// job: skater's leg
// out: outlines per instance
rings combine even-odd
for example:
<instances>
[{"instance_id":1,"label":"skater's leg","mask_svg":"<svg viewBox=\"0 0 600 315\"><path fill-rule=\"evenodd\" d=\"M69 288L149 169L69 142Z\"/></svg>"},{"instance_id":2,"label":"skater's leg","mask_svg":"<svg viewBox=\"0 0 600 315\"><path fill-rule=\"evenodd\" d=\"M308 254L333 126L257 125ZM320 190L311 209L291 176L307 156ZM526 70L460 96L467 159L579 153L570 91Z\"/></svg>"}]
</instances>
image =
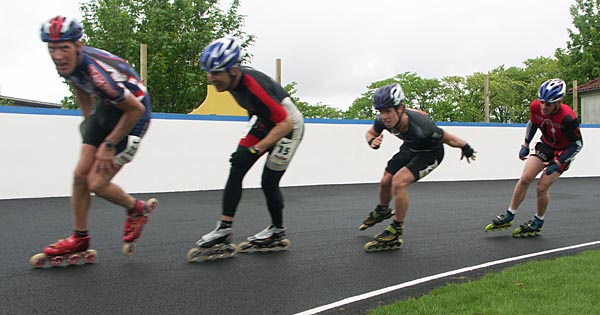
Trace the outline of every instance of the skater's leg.
<instances>
[{"instance_id":1,"label":"skater's leg","mask_svg":"<svg viewBox=\"0 0 600 315\"><path fill-rule=\"evenodd\" d=\"M380 181L379 192L379 205L384 206L389 206L392 196L392 183L393 175L386 171L384 171L384 175L382 177Z\"/></svg>"},{"instance_id":2,"label":"skater's leg","mask_svg":"<svg viewBox=\"0 0 600 315\"><path fill-rule=\"evenodd\" d=\"M528 188L538 174L542 171L545 166L542 161L542 160L535 156L530 156L527 160L524 168L522 172L521 176L514 189L509 206L511 210L516 211L525 198L527 193Z\"/></svg>"},{"instance_id":3,"label":"skater's leg","mask_svg":"<svg viewBox=\"0 0 600 315\"><path fill-rule=\"evenodd\" d=\"M95 159L96 148L94 146L83 144L82 147L79 160L74 172L73 179L71 199L70 199L73 215L73 229L79 231L86 231L88 222L88 213L91 202L91 197L87 182L87 176L92 166Z\"/></svg>"},{"instance_id":4,"label":"skater's leg","mask_svg":"<svg viewBox=\"0 0 600 315\"><path fill-rule=\"evenodd\" d=\"M272 223L275 227L279 228L283 228L283 210L284 206L283 197L279 185L281 179L285 172L286 171L275 171L265 167L263 171L261 185L264 194L267 201L267 206L272 219Z\"/></svg>"},{"instance_id":5,"label":"skater's leg","mask_svg":"<svg viewBox=\"0 0 600 315\"><path fill-rule=\"evenodd\" d=\"M415 181L415 177L411 171L408 168L404 167L393 176L392 189L394 197L395 215L395 221L400 222L404 222L404 220L408 211L409 199L407 187Z\"/></svg>"},{"instance_id":6,"label":"skater's leg","mask_svg":"<svg viewBox=\"0 0 600 315\"><path fill-rule=\"evenodd\" d=\"M537 192L537 205L536 214L539 218L543 218L546 212L548 205L550 201L549 190L553 183L557 181L560 175L558 172L555 172L550 175L543 174L538 183L536 188Z\"/></svg>"},{"instance_id":7,"label":"skater's leg","mask_svg":"<svg viewBox=\"0 0 600 315\"><path fill-rule=\"evenodd\" d=\"M111 182L114 177L122 168L121 166L115 165L114 168L102 169L97 168L100 161L96 160L93 165L91 170L88 175L87 180L88 190L95 193L100 197L110 202L121 206L129 210L135 208L136 199L127 193L119 186Z\"/></svg>"},{"instance_id":8,"label":"skater's leg","mask_svg":"<svg viewBox=\"0 0 600 315\"><path fill-rule=\"evenodd\" d=\"M222 204L222 211L221 220L232 222L242 196L242 182L245 176L252 166L256 161L256 158L244 164L237 165L231 165L229 176L223 193ZM247 150L247 148L238 148L238 150Z\"/></svg>"}]
</instances>

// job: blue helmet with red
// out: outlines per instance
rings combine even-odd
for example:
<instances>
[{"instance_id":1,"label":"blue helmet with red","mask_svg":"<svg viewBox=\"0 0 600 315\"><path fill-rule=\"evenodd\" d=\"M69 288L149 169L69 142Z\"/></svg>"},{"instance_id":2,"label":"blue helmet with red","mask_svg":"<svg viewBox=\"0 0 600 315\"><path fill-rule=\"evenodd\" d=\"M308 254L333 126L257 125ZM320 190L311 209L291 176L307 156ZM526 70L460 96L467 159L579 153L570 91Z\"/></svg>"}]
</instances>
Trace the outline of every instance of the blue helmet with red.
<instances>
[{"instance_id":1,"label":"blue helmet with red","mask_svg":"<svg viewBox=\"0 0 600 315\"><path fill-rule=\"evenodd\" d=\"M241 48L237 38L228 37L215 40L205 47L200 57L200 63L203 69L208 72L219 71L226 71L235 66L239 66L242 58Z\"/></svg>"},{"instance_id":2,"label":"blue helmet with red","mask_svg":"<svg viewBox=\"0 0 600 315\"><path fill-rule=\"evenodd\" d=\"M550 103L562 100L565 95L566 91L566 84L563 80L555 78L556 79L551 79L544 82L540 87L538 93L538 98L543 100L547 103Z\"/></svg>"},{"instance_id":3,"label":"blue helmet with red","mask_svg":"<svg viewBox=\"0 0 600 315\"><path fill-rule=\"evenodd\" d=\"M41 38L43 42L79 41L83 35L83 27L77 20L61 16L57 16L43 23L41 29Z\"/></svg>"},{"instance_id":4,"label":"blue helmet with red","mask_svg":"<svg viewBox=\"0 0 600 315\"><path fill-rule=\"evenodd\" d=\"M375 92L373 99L373 106L376 110L380 110L392 107L398 107L405 98L404 92L399 84L395 83L378 88Z\"/></svg>"}]
</instances>

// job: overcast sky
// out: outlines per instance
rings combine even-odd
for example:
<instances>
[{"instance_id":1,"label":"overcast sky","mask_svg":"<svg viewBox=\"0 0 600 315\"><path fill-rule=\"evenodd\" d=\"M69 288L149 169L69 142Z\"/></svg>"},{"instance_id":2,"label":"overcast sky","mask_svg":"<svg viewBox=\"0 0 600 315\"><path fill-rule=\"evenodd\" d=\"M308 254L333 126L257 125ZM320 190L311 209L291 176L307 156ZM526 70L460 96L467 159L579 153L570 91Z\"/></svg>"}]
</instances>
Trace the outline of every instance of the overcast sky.
<instances>
[{"instance_id":1,"label":"overcast sky","mask_svg":"<svg viewBox=\"0 0 600 315\"><path fill-rule=\"evenodd\" d=\"M573 28L569 8L576 0L422 0L418 1L384 0L358 1L354 0L241 0L240 14L246 15L245 31L256 36L256 42L249 50L254 56L249 65L275 77L275 59L282 58L282 83L297 82L298 97L314 105L318 102L346 110L366 89L369 84L405 72L413 72L424 78L439 78L456 75L463 76L491 70L501 65L522 67L525 60L542 56L551 57L556 48L565 47L568 40L567 28ZM21 0L0 2L0 95L57 103L70 92L57 75L44 43L40 40L39 29L42 22L58 14L80 19L79 4L82 0ZM223 6L232 1L221 0Z\"/></svg>"}]
</instances>

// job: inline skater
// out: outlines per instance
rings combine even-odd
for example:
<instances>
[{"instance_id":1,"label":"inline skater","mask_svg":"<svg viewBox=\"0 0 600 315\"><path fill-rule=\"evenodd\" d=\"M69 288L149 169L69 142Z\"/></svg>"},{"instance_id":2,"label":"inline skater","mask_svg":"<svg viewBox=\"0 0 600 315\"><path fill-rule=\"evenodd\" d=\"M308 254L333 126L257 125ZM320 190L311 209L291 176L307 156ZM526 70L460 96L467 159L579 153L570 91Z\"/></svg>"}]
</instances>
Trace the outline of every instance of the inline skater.
<instances>
[{"instance_id":1,"label":"inline skater","mask_svg":"<svg viewBox=\"0 0 600 315\"><path fill-rule=\"evenodd\" d=\"M74 172L71 202L73 217L74 232L68 237L45 247L38 260L65 257L75 253L87 251L90 243L90 236L88 232L88 214L91 203L91 192L126 209L123 239L123 254L131 254L133 242L140 237L142 229L148 220L148 214L157 208L157 201L153 198L146 201L136 199L111 181L125 164L131 162L149 125L151 118L151 110L150 97L138 74L125 60L108 52L95 48L86 46L82 43L83 27L77 20L56 15L41 26L41 40L47 43L48 51L59 75L64 78L73 87L77 101L84 119L80 129L83 139L79 159ZM98 98L101 102L94 108L94 98Z\"/></svg>"},{"instance_id":2,"label":"inline skater","mask_svg":"<svg viewBox=\"0 0 600 315\"><path fill-rule=\"evenodd\" d=\"M267 201L267 208L271 217L271 224L239 245L241 252L254 250L265 251L286 249L290 243L285 237L286 229L283 224L283 213L284 203L279 184L289 165L303 136L304 128L304 117L282 86L260 71L241 65L242 55L239 40L232 37L217 39L205 47L200 57L201 66L207 73L208 82L220 92L229 91L240 106L247 110L252 125L247 135L240 140L236 151L232 153L230 159L231 167L223 195L221 216L215 230L201 237L197 242L197 247L188 251L188 260L223 258L235 255L238 246L231 244L234 217L242 194L242 179L263 153L267 155L262 174L261 186Z\"/></svg>"},{"instance_id":3,"label":"inline skater","mask_svg":"<svg viewBox=\"0 0 600 315\"><path fill-rule=\"evenodd\" d=\"M406 108L404 102L405 96L401 86L397 84L389 84L376 90L373 99L373 107L379 112L373 124L366 133L367 144L373 149L378 149L382 143L383 131L387 131L404 142L398 151L388 162L379 186L379 202L375 209L368 215L359 229L364 230L388 218L394 216L393 222L381 233L375 236L374 240L365 244L364 249L368 251L384 250L398 248L402 245L402 233L409 202L407 187L430 173L440 165L444 156L444 144L462 149L461 161L464 157L468 163L476 158L476 153L468 143L457 136L438 127L425 112ZM395 211L388 205L393 197Z\"/></svg>"},{"instance_id":4,"label":"inline skater","mask_svg":"<svg viewBox=\"0 0 600 315\"><path fill-rule=\"evenodd\" d=\"M566 92L566 84L563 80L555 78L545 81L538 90L538 98L530 103L530 118L527 125L525 138L518 155L521 160L526 160L521 176L515 187L507 210L493 219L485 228L485 232L509 228L512 224L516 211L526 196L528 188L538 174L542 173L536 187L537 195L537 208L534 216L512 232L513 237L524 236L535 236L541 232L550 198L549 189L568 168L575 157L582 150L583 142L577 116L569 106L561 102ZM538 129L542 132L540 140L536 145L534 153L530 155L530 144Z\"/></svg>"}]
</instances>

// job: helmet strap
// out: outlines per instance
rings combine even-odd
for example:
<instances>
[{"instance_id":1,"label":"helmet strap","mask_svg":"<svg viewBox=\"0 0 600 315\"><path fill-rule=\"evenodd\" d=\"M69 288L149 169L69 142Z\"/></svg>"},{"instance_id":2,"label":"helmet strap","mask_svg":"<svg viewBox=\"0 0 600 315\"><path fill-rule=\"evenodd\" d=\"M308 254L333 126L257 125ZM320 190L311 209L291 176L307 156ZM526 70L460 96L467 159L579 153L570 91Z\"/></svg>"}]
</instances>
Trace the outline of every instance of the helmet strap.
<instances>
[{"instance_id":1,"label":"helmet strap","mask_svg":"<svg viewBox=\"0 0 600 315\"><path fill-rule=\"evenodd\" d=\"M557 102L557 104L555 110L550 114L555 114L560 110L561 106L561 103L563 102Z\"/></svg>"},{"instance_id":2,"label":"helmet strap","mask_svg":"<svg viewBox=\"0 0 600 315\"><path fill-rule=\"evenodd\" d=\"M228 87L227 90L229 90L235 87L234 85L237 78L237 74L234 74L231 68L230 70L229 68L228 73L230 78L230 82Z\"/></svg>"},{"instance_id":3,"label":"helmet strap","mask_svg":"<svg viewBox=\"0 0 600 315\"><path fill-rule=\"evenodd\" d=\"M400 106L400 105L396 107L395 108L395 112L397 113L398 117L398 122L394 125L393 129L397 129L397 130L401 131L401 123L402 117L404 113L405 109L403 109L401 113L398 113L398 109Z\"/></svg>"}]
</instances>

